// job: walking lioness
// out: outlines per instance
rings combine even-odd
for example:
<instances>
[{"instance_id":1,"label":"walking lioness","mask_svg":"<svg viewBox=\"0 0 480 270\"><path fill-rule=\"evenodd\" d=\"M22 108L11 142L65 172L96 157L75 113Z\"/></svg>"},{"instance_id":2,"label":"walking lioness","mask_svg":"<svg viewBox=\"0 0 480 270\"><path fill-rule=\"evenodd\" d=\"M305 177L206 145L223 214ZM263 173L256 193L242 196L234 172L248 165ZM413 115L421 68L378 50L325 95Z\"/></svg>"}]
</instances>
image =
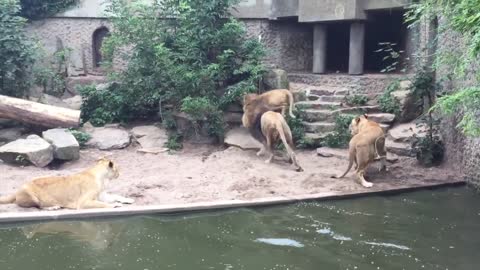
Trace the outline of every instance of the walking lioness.
<instances>
[{"instance_id":1,"label":"walking lioness","mask_svg":"<svg viewBox=\"0 0 480 270\"><path fill-rule=\"evenodd\" d=\"M279 113L273 111L277 108L275 107L271 107L263 102L263 100L255 96L246 95L244 99L242 123L249 131L255 139L262 143L262 147L257 154L259 156L268 151L268 159L264 162L269 163L273 160L273 148L280 139L284 145L290 159L295 167L296 171L303 171L297 160L293 150L294 146L291 131L284 117Z\"/></svg>"},{"instance_id":2,"label":"walking lioness","mask_svg":"<svg viewBox=\"0 0 480 270\"><path fill-rule=\"evenodd\" d=\"M283 116L286 116L286 112L288 108L290 117L295 118L293 113L294 105L294 99L292 93L287 89L275 89L263 93L259 95L253 93L245 95L244 101L245 103L245 98L254 98L259 99L262 103L267 105L273 107L281 108L281 112Z\"/></svg>"},{"instance_id":3,"label":"walking lioness","mask_svg":"<svg viewBox=\"0 0 480 270\"><path fill-rule=\"evenodd\" d=\"M14 203L21 207L37 207L42 209L53 210L61 208L79 209L92 208L103 208L120 206L117 204L107 204L112 202L129 203L133 203L133 200L116 195L109 195L103 192L105 187L109 180L118 178L119 173L114 163L110 160L102 157L94 166L82 172L73 175L44 177L35 179L30 182L25 184L14 194L0 198L0 204Z\"/></svg>"},{"instance_id":4,"label":"walking lioness","mask_svg":"<svg viewBox=\"0 0 480 270\"><path fill-rule=\"evenodd\" d=\"M369 164L377 157L379 157L381 162L381 171L386 171L386 160L385 137L383 130L378 123L368 120L367 114L354 118L351 123L351 133L353 136L349 144L349 164L347 169L344 174L338 177L333 176L333 178L342 178L348 173L354 162L356 165L356 174L361 184L365 187L373 187L372 183L365 180L364 175Z\"/></svg>"}]
</instances>

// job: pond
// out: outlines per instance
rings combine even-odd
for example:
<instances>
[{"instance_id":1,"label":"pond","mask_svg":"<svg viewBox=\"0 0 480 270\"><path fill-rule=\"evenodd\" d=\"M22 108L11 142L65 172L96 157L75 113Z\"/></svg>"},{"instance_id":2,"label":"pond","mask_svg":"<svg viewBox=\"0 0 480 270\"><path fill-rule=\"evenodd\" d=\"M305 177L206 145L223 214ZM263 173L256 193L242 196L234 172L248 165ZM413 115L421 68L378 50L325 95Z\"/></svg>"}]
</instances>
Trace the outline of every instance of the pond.
<instances>
[{"instance_id":1,"label":"pond","mask_svg":"<svg viewBox=\"0 0 480 270\"><path fill-rule=\"evenodd\" d=\"M184 270L213 269L225 270L234 269L258 270L267 269L313 270L324 269L436 269L468 270L477 269L480 264L480 195L465 187L422 191L392 196L380 196L338 201L300 203L292 205L172 216L147 216L108 220L70 221L34 224L4 225L0 228L0 269L30 270L101 269L149 270L158 269L180 269Z\"/></svg>"}]
</instances>

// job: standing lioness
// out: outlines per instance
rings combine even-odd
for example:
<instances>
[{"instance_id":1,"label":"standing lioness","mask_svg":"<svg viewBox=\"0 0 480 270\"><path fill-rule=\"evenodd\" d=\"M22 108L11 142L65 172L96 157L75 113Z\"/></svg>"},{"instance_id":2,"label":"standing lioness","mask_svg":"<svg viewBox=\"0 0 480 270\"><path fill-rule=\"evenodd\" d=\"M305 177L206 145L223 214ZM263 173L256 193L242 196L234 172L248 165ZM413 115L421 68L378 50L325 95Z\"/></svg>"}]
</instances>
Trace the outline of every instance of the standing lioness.
<instances>
[{"instance_id":1,"label":"standing lioness","mask_svg":"<svg viewBox=\"0 0 480 270\"><path fill-rule=\"evenodd\" d=\"M290 117L295 118L293 114L294 104L294 99L292 93L287 89L275 89L263 93L259 95L251 93L252 94L247 94L244 98L244 104L247 98L255 98L261 100L262 103L268 106L281 108L281 112L284 117L288 108Z\"/></svg>"},{"instance_id":2,"label":"standing lioness","mask_svg":"<svg viewBox=\"0 0 480 270\"><path fill-rule=\"evenodd\" d=\"M51 210L62 208L78 209L93 208L105 208L118 206L118 204L112 205L99 200L99 196L103 200L109 202L133 203L133 200L116 195L108 195L103 192L105 187L109 180L118 178L119 173L114 163L108 159L103 158L98 160L96 165L82 172L73 175L44 177L35 179L24 185L14 194L0 198L0 204L14 203L21 207L36 207Z\"/></svg>"},{"instance_id":3,"label":"standing lioness","mask_svg":"<svg viewBox=\"0 0 480 270\"><path fill-rule=\"evenodd\" d=\"M347 169L344 174L338 177L339 179L345 176L351 168L354 162L356 165L356 174L363 187L373 187L372 183L365 180L364 175L369 163L373 162L376 157L380 157L381 162L381 166L380 170L382 171L386 170L386 160L385 137L383 130L379 124L373 121L369 120L367 115L362 115L352 120L350 128L353 136L349 144L349 164ZM333 176L333 178L338 178L334 176Z\"/></svg>"}]
</instances>

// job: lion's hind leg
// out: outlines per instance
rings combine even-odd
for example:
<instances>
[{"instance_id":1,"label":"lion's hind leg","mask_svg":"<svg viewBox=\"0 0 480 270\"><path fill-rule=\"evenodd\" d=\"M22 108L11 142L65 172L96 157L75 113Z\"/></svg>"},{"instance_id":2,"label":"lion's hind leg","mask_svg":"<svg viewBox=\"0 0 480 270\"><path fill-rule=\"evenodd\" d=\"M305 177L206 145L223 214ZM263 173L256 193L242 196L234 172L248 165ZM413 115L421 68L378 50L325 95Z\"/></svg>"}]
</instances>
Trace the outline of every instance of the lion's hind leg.
<instances>
[{"instance_id":1,"label":"lion's hind leg","mask_svg":"<svg viewBox=\"0 0 480 270\"><path fill-rule=\"evenodd\" d=\"M358 165L356 173L359 181L361 185L367 188L373 187L373 183L369 182L365 179L365 172L368 166L369 160L369 150L367 146L359 146L358 148L357 146L356 158ZM362 160L362 156L364 157Z\"/></svg>"},{"instance_id":2,"label":"lion's hind leg","mask_svg":"<svg viewBox=\"0 0 480 270\"><path fill-rule=\"evenodd\" d=\"M33 193L27 189L23 188L16 193L16 198L15 202L18 206L26 208L33 207L41 207L39 199Z\"/></svg>"},{"instance_id":3,"label":"lion's hind leg","mask_svg":"<svg viewBox=\"0 0 480 270\"><path fill-rule=\"evenodd\" d=\"M266 143L264 147L265 151L266 152L268 157L265 161L265 163L270 164L273 159L274 156L273 151L273 147L274 139L272 135L272 133L268 134L266 134Z\"/></svg>"}]
</instances>

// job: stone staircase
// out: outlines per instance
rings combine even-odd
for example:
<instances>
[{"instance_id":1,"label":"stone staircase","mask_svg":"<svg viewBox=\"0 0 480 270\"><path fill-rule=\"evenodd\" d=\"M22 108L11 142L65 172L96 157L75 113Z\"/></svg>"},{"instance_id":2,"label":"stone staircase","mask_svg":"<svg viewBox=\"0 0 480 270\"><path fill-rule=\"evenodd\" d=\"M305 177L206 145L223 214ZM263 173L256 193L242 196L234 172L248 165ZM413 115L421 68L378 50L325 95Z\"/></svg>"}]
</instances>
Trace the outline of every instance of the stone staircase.
<instances>
[{"instance_id":1,"label":"stone staircase","mask_svg":"<svg viewBox=\"0 0 480 270\"><path fill-rule=\"evenodd\" d=\"M289 84L296 101L295 106L300 107L305 111L305 115L303 119L307 137L314 140L320 140L335 129L335 116L338 114L345 114L358 115L367 112L372 119L380 123L385 130L389 128L395 117L394 115L381 113L378 105L352 106L345 105L345 98L350 92L351 87L325 86L311 85L293 82Z\"/></svg>"}]
</instances>

